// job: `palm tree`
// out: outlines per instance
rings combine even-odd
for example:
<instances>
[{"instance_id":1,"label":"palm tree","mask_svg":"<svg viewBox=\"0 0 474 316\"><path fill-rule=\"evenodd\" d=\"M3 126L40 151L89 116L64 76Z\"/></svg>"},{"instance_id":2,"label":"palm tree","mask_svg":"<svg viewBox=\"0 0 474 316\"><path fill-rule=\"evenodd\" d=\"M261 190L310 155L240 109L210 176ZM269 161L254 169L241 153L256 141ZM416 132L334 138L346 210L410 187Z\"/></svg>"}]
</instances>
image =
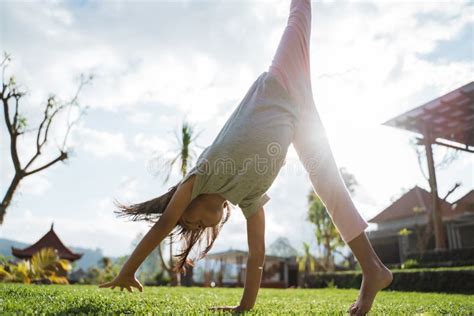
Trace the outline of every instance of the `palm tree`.
<instances>
[{"instance_id":1,"label":"palm tree","mask_svg":"<svg viewBox=\"0 0 474 316\"><path fill-rule=\"evenodd\" d=\"M67 272L71 270L71 265L69 261L65 259L61 259L55 249L49 247L43 248L32 256L31 260L22 260L15 264L8 264L4 267L0 265L0 281L29 283L48 283L67 284L69 283L66 277Z\"/></svg>"},{"instance_id":2,"label":"palm tree","mask_svg":"<svg viewBox=\"0 0 474 316\"><path fill-rule=\"evenodd\" d=\"M175 133L176 141L176 145L175 154L172 159L164 160L160 165L158 170L160 174L162 173L166 174L164 179L164 183L168 182L172 172L178 164L179 172L183 178L186 174L189 166L191 165L192 161L195 157L195 152L192 146L193 146L196 139L201 133L195 134L194 126L185 120L184 120L180 128L179 132Z\"/></svg>"},{"instance_id":3,"label":"palm tree","mask_svg":"<svg viewBox=\"0 0 474 316\"><path fill-rule=\"evenodd\" d=\"M333 223L331 218L327 211L325 206L318 196L311 190L308 196L309 207L308 212L308 220L315 225L315 233L318 246L323 246L324 252L324 264L326 271L332 271L334 268L334 250L339 247L344 245L344 244L337 229Z\"/></svg>"},{"instance_id":4,"label":"palm tree","mask_svg":"<svg viewBox=\"0 0 474 316\"><path fill-rule=\"evenodd\" d=\"M316 271L317 259L311 254L309 249L310 247L308 243L304 242L303 241L303 246L304 250L303 255L297 257L298 269L299 272L304 272L303 280L303 284L305 287L307 278L310 272L312 272Z\"/></svg>"},{"instance_id":5,"label":"palm tree","mask_svg":"<svg viewBox=\"0 0 474 316\"><path fill-rule=\"evenodd\" d=\"M104 269L107 269L111 267L112 265L112 261L109 257L103 256L105 257L102 257L99 261L101 265Z\"/></svg>"},{"instance_id":6,"label":"palm tree","mask_svg":"<svg viewBox=\"0 0 474 316\"><path fill-rule=\"evenodd\" d=\"M176 139L176 153L171 159L165 160L158 158L158 168L159 174L165 174L164 183L168 182L173 171L177 166L182 177L186 175L189 167L196 156L193 147L196 139L201 133L195 134L194 126L185 120L184 119L178 132L175 133ZM158 248L163 267L173 279L173 283L177 284L179 281L172 271L173 263L173 237L169 236L170 245L169 252L170 257L168 265L163 259L162 245L160 244Z\"/></svg>"},{"instance_id":7,"label":"palm tree","mask_svg":"<svg viewBox=\"0 0 474 316\"><path fill-rule=\"evenodd\" d=\"M69 261L65 259L61 259L55 249L50 247L46 247L48 248L43 248L32 256L30 263L30 269L31 279L36 279L40 281L45 279L49 279L52 283L67 284L69 283L66 277L67 271L71 271L71 265Z\"/></svg>"},{"instance_id":8,"label":"palm tree","mask_svg":"<svg viewBox=\"0 0 474 316\"><path fill-rule=\"evenodd\" d=\"M324 250L324 266L327 271L332 271L335 269L334 254L337 253L345 259L350 268L355 268L355 262L352 253L346 254L340 250L346 246L338 230L334 224L327 210L325 205L317 194L311 189L308 195L308 202L309 206L307 216L308 214L307 220L315 225L315 233L318 246L322 246ZM354 193L358 183L354 175L350 173L343 167L340 168L340 173L346 187L350 193Z\"/></svg>"}]
</instances>

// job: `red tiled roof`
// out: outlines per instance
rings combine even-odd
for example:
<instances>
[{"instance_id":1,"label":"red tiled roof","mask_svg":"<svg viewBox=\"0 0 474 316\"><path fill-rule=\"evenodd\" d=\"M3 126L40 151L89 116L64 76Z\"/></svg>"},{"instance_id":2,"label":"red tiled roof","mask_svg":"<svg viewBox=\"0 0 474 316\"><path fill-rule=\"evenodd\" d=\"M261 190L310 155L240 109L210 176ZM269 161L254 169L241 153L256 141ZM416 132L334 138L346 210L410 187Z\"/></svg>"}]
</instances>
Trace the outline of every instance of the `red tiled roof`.
<instances>
[{"instance_id":1,"label":"red tiled roof","mask_svg":"<svg viewBox=\"0 0 474 316\"><path fill-rule=\"evenodd\" d=\"M455 213L457 214L467 212L474 212L474 190L472 190L466 194L462 197L453 203L453 208Z\"/></svg>"},{"instance_id":2,"label":"red tiled roof","mask_svg":"<svg viewBox=\"0 0 474 316\"><path fill-rule=\"evenodd\" d=\"M415 216L417 213L413 210L418 207L423 214L425 211L432 212L432 198L431 193L417 186L414 187L370 220L368 221L374 223L379 223L404 218ZM452 209L452 205L449 203L439 199L443 218L449 218L457 214Z\"/></svg>"},{"instance_id":3,"label":"red tiled roof","mask_svg":"<svg viewBox=\"0 0 474 316\"><path fill-rule=\"evenodd\" d=\"M47 247L51 247L57 250L58 254L61 259L66 259L70 261L74 261L80 259L83 254L74 253L64 245L57 235L53 229L53 223L50 230L34 244L24 249L19 249L12 246L12 254L17 257L23 259L29 259L37 252L41 249Z\"/></svg>"}]
</instances>

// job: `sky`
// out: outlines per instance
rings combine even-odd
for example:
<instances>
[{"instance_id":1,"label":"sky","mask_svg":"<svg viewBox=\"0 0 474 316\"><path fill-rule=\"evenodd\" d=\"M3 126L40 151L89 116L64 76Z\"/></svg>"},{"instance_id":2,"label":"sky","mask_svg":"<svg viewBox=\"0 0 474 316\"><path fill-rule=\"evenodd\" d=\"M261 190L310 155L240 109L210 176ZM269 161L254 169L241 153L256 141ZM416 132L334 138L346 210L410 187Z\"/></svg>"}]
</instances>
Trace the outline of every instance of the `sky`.
<instances>
[{"instance_id":1,"label":"sky","mask_svg":"<svg viewBox=\"0 0 474 316\"><path fill-rule=\"evenodd\" d=\"M114 215L112 201L139 202L161 195L181 177L176 170L165 185L155 165L157 157L168 157L176 151L175 132L186 118L200 134L196 141L195 158L210 144L256 78L269 67L286 24L290 0L248 1L20 1L2 0L0 4L0 51L11 53L12 60L6 71L6 77L13 76L28 93L20 105L31 127L37 124L48 96L54 94L62 101L70 99L78 87L81 74L94 74L94 79L80 92L79 103L88 110L72 131L67 145L71 152L70 159L24 180L17 191L0 230L0 237L31 243L45 234L54 220L55 230L66 245L102 249L106 256L130 255L132 241L150 227L144 223L129 222ZM416 152L410 141L418 135L381 124L387 120L472 81L474 68L473 35L473 2L451 1L312 1L311 74L315 103L324 125L337 164L354 175L359 184L352 198L366 221L381 211L403 192L417 185L429 189L418 162ZM303 241L310 242L313 251L316 244L313 227L306 220L307 207L306 196L312 187L291 146L286 164L267 193L271 198L266 207L266 244L281 236L286 237L301 251ZM437 169L439 193L442 198L457 181L463 183L448 199L451 203L474 188L473 155L462 151L447 167ZM235 208L212 250L246 249L246 223L240 209ZM6 128L3 122L0 131L0 194L4 194L13 176L13 171ZM40 162L44 162L55 156L65 128L63 116L54 126L49 145ZM32 154L32 134L19 140L22 162ZM435 161L439 162L451 149L434 146ZM427 175L426 161L422 160L422 167Z\"/></svg>"}]
</instances>

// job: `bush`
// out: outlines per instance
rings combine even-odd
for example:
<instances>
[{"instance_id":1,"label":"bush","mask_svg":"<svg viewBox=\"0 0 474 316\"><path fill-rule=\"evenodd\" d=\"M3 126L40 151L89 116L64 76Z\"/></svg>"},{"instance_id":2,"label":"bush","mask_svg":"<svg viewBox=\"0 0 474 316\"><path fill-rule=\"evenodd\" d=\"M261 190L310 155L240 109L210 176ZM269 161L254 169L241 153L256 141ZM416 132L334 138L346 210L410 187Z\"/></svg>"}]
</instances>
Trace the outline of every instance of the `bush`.
<instances>
[{"instance_id":1,"label":"bush","mask_svg":"<svg viewBox=\"0 0 474 316\"><path fill-rule=\"evenodd\" d=\"M392 290L430 292L461 293L474 293L474 267L459 268L415 269L392 270L393 276L393 280L391 284L387 289ZM358 271L347 271L343 272L323 273L313 273L309 275L306 281L309 288L324 288L328 287L347 288L359 288L362 281L362 274Z\"/></svg>"},{"instance_id":2,"label":"bush","mask_svg":"<svg viewBox=\"0 0 474 316\"><path fill-rule=\"evenodd\" d=\"M14 264L7 263L4 265L0 265L0 281L5 282L37 283L44 284L67 284L69 283L66 277L67 272L71 270L71 266L69 261L60 258L56 250L50 247L46 247L35 253L30 260L22 260Z\"/></svg>"},{"instance_id":3,"label":"bush","mask_svg":"<svg viewBox=\"0 0 474 316\"><path fill-rule=\"evenodd\" d=\"M417 260L413 259L408 259L404 261L405 262L401 264L401 269L405 269L418 268L419 266L419 264Z\"/></svg>"},{"instance_id":4,"label":"bush","mask_svg":"<svg viewBox=\"0 0 474 316\"><path fill-rule=\"evenodd\" d=\"M169 276L165 275L164 270L162 270L156 274L154 278L156 282L156 285L167 285L171 283L171 278L170 280Z\"/></svg>"},{"instance_id":5,"label":"bush","mask_svg":"<svg viewBox=\"0 0 474 316\"><path fill-rule=\"evenodd\" d=\"M419 265L424 267L428 267L449 266L449 267L462 266L474 265L474 248L463 248L461 249L437 250L429 250L422 254L415 252L407 254L406 259L413 259L418 261Z\"/></svg>"}]
</instances>

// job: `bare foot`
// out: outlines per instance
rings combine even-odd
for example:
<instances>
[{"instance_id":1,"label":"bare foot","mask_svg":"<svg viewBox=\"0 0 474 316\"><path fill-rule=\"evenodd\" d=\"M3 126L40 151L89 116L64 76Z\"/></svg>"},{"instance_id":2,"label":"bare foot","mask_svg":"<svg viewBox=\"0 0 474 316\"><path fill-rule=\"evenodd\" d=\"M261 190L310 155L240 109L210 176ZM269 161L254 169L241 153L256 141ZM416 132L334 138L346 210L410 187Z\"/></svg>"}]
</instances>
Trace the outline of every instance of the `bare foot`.
<instances>
[{"instance_id":1,"label":"bare foot","mask_svg":"<svg viewBox=\"0 0 474 316\"><path fill-rule=\"evenodd\" d=\"M385 266L381 266L378 270L367 274L363 274L363 279L357 301L351 305L348 311L351 315L357 315L355 316L365 315L371 308L376 295L378 291L389 286L392 282L393 278L391 271Z\"/></svg>"}]
</instances>

